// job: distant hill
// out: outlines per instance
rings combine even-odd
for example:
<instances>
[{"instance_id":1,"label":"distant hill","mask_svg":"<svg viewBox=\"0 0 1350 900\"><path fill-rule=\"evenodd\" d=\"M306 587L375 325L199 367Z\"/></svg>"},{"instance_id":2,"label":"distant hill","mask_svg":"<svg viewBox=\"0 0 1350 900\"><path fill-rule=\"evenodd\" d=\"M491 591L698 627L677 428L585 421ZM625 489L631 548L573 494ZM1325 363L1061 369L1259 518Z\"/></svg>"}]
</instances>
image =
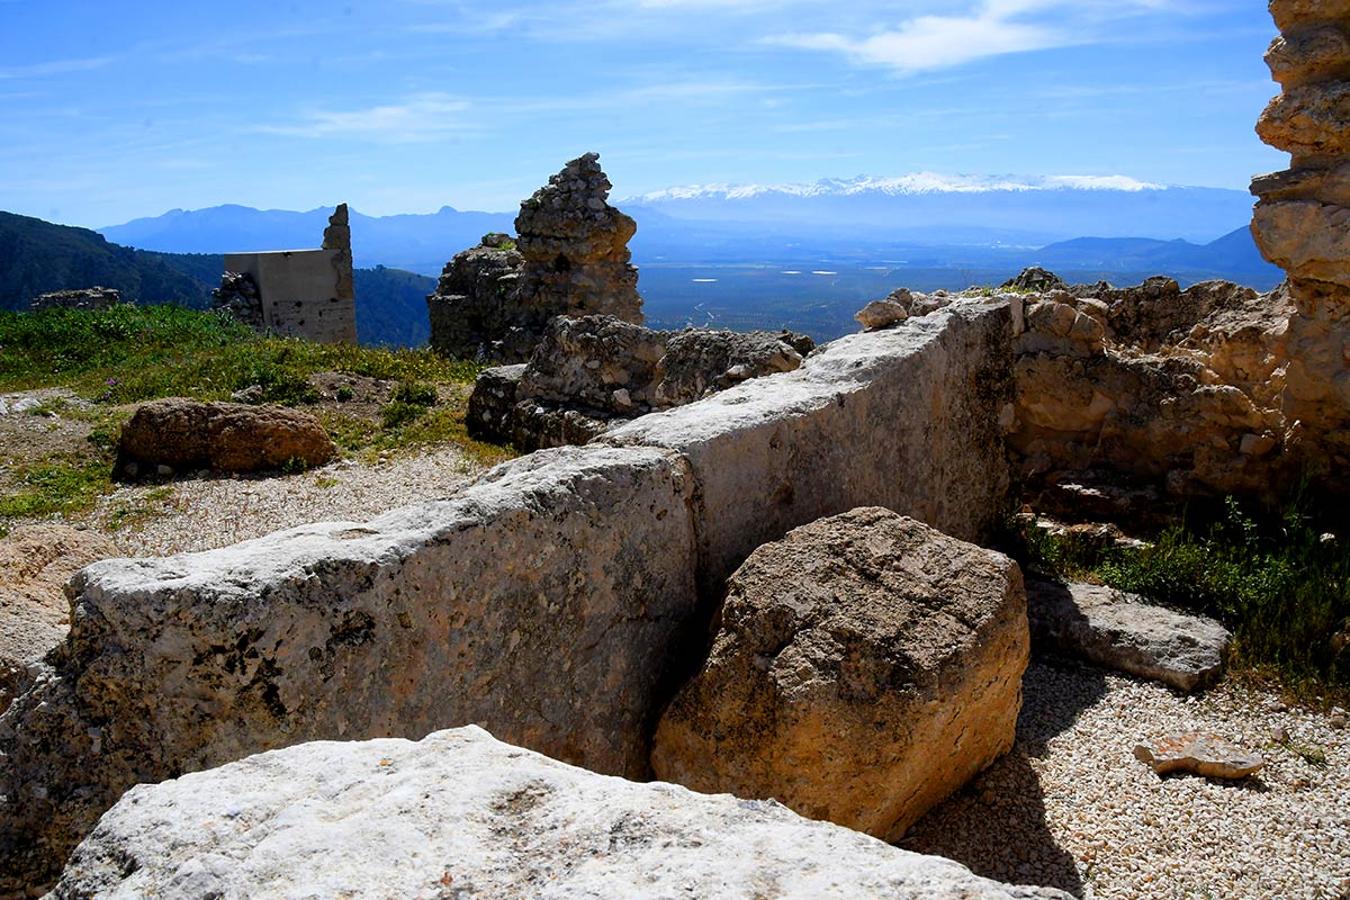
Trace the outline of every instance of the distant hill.
<instances>
[{"instance_id":1,"label":"distant hill","mask_svg":"<svg viewBox=\"0 0 1350 900\"><path fill-rule=\"evenodd\" d=\"M0 309L26 310L33 296L50 291L101 285L118 289L125 299L147 304L171 303L201 310L209 306L211 289L218 284L223 270L223 255L204 253L178 254L134 249L113 243L94 231L49 223L35 218L0 212ZM425 343L430 333L424 296L435 289L436 279L409 272L382 266L355 270L358 341L367 345L417 346Z\"/></svg>"},{"instance_id":2,"label":"distant hill","mask_svg":"<svg viewBox=\"0 0 1350 900\"><path fill-rule=\"evenodd\" d=\"M49 223L35 218L0 212L0 309L26 309L34 296L45 292L98 285L115 288L127 299L136 299L148 303L177 303L188 306L203 306L209 291L202 282L167 262L160 256L111 243L95 231Z\"/></svg>"},{"instance_id":3,"label":"distant hill","mask_svg":"<svg viewBox=\"0 0 1350 900\"><path fill-rule=\"evenodd\" d=\"M1052 270L1078 271L1095 270L1106 272L1145 272L1170 275L1183 280L1201 280L1221 278L1268 289L1283 279L1284 273L1261 256L1249 229L1245 226L1207 244L1196 244L1183 240L1164 241L1141 238L1081 238L1049 245L1026 255L1031 262Z\"/></svg>"},{"instance_id":4,"label":"distant hill","mask_svg":"<svg viewBox=\"0 0 1350 900\"><path fill-rule=\"evenodd\" d=\"M332 208L324 207L308 211L258 210L234 204L191 211L176 209L162 215L99 229L107 239L146 250L179 253L222 253L318 247ZM514 231L514 214L459 211L447 206L432 214L371 217L354 210L350 211L354 262L359 267L385 266L408 269L428 275L436 274L456 252L476 244L487 231Z\"/></svg>"}]
</instances>

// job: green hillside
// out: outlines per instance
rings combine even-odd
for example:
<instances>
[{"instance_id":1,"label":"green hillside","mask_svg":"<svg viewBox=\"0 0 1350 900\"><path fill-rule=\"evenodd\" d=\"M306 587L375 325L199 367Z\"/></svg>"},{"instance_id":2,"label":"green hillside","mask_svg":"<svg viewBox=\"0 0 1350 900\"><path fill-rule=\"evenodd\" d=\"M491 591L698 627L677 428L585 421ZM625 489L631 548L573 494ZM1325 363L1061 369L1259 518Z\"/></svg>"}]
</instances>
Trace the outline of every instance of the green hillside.
<instances>
[{"instance_id":1,"label":"green hillside","mask_svg":"<svg viewBox=\"0 0 1350 900\"><path fill-rule=\"evenodd\" d=\"M92 230L52 224L39 219L0 212L0 309L25 310L34 296L45 292L102 285L120 290L125 298L147 303L172 303L200 307L207 302L208 292L204 284L165 262L160 254L152 254L113 244Z\"/></svg>"}]
</instances>

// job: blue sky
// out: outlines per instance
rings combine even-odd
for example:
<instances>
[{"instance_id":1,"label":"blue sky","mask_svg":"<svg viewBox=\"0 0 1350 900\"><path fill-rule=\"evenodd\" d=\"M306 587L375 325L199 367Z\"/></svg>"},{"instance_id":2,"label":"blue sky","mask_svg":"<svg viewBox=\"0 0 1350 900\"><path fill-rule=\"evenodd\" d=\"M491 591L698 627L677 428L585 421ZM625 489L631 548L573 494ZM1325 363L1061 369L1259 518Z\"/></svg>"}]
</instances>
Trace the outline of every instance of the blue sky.
<instances>
[{"instance_id":1,"label":"blue sky","mask_svg":"<svg viewBox=\"0 0 1350 900\"><path fill-rule=\"evenodd\" d=\"M179 3L0 0L0 208L72 224L102 226L164 211L234 202L265 208L307 209L344 200L366 213L428 212L447 204L463 209L510 210L568 158L597 149L620 197L688 183L794 182L868 174L1125 175L1150 182L1244 188L1253 174L1283 167L1285 157L1259 144L1252 125L1275 88L1260 57L1275 31L1263 4L1254 0L965 0L947 3L789 0L477 0Z\"/></svg>"}]
</instances>

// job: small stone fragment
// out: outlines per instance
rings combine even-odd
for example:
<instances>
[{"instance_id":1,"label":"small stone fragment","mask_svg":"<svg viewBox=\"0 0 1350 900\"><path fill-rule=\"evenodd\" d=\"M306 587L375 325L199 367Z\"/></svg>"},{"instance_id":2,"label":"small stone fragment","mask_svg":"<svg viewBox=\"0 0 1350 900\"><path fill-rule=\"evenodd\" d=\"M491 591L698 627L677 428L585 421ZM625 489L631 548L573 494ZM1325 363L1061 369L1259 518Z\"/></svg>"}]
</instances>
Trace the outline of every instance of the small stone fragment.
<instances>
[{"instance_id":1,"label":"small stone fragment","mask_svg":"<svg viewBox=\"0 0 1350 900\"><path fill-rule=\"evenodd\" d=\"M909 316L908 310L899 303L888 298L870 302L861 310L855 314L854 318L868 331L878 330L905 321Z\"/></svg>"},{"instance_id":2,"label":"small stone fragment","mask_svg":"<svg viewBox=\"0 0 1350 900\"><path fill-rule=\"evenodd\" d=\"M1332 709L1328 719L1329 724L1336 729L1345 729L1347 726L1347 714L1345 710L1338 707Z\"/></svg>"},{"instance_id":3,"label":"small stone fragment","mask_svg":"<svg viewBox=\"0 0 1350 900\"><path fill-rule=\"evenodd\" d=\"M1135 746L1134 757L1149 765L1159 776L1180 771L1208 777L1237 780L1248 777L1264 767L1265 761L1259 754L1244 750L1212 734L1189 733Z\"/></svg>"}]
</instances>

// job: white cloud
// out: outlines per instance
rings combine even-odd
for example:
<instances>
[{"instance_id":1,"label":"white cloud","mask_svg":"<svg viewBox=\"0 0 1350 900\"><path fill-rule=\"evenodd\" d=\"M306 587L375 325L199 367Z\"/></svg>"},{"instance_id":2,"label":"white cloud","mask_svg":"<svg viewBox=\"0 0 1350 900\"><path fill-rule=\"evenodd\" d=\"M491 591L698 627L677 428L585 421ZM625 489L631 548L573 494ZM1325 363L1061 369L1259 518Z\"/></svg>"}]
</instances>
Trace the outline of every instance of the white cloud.
<instances>
[{"instance_id":1,"label":"white cloud","mask_svg":"<svg viewBox=\"0 0 1350 900\"><path fill-rule=\"evenodd\" d=\"M986 0L963 14L918 15L895 26L860 37L834 32L787 33L766 37L765 44L839 53L858 64L888 67L904 75L951 67L983 58L1094 42L1100 37L1096 26L1105 21L1164 6L1169 0L1120 0L1107 5L1095 0Z\"/></svg>"},{"instance_id":2,"label":"white cloud","mask_svg":"<svg viewBox=\"0 0 1350 900\"><path fill-rule=\"evenodd\" d=\"M258 126L255 130L261 133L312 138L340 137L366 139L388 143L410 143L442 139L450 136L474 133L477 129L465 121L463 114L471 107L467 101L437 93L413 95L402 102L346 111L311 111L302 116L299 121L290 124Z\"/></svg>"},{"instance_id":3,"label":"white cloud","mask_svg":"<svg viewBox=\"0 0 1350 900\"><path fill-rule=\"evenodd\" d=\"M77 72L89 71L101 68L115 62L117 58L113 56L100 56L98 57L57 60L25 65L0 67L0 79L12 79L42 77Z\"/></svg>"}]
</instances>

